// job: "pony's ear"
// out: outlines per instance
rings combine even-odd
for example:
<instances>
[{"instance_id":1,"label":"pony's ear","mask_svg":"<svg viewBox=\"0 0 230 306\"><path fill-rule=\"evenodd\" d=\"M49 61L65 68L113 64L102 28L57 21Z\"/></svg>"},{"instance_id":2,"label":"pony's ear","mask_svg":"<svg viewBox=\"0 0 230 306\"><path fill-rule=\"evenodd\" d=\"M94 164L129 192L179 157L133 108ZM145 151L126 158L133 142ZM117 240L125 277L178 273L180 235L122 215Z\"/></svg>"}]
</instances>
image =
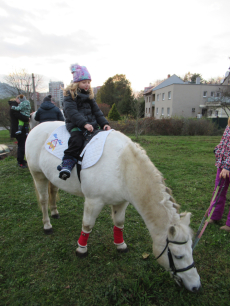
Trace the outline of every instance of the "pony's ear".
<instances>
[{"instance_id":1,"label":"pony's ear","mask_svg":"<svg viewBox=\"0 0 230 306\"><path fill-rule=\"evenodd\" d=\"M188 226L190 223L191 213L187 213L185 214L181 214L181 216L180 223Z\"/></svg>"},{"instance_id":2,"label":"pony's ear","mask_svg":"<svg viewBox=\"0 0 230 306\"><path fill-rule=\"evenodd\" d=\"M174 226L170 226L168 232L168 236L171 237L170 239L174 237L175 237L176 233L176 227Z\"/></svg>"}]
</instances>

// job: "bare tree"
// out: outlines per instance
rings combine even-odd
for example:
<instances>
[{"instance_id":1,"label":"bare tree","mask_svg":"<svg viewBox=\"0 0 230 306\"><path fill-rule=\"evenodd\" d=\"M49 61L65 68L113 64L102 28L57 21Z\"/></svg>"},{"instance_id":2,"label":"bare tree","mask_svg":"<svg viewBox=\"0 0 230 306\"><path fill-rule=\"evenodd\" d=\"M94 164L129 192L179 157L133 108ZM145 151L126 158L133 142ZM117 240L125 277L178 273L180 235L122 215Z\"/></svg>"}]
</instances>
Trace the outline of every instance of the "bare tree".
<instances>
[{"instance_id":1,"label":"bare tree","mask_svg":"<svg viewBox=\"0 0 230 306\"><path fill-rule=\"evenodd\" d=\"M185 74L183 78L182 76L183 81L186 82L191 82L192 73L189 72Z\"/></svg>"},{"instance_id":2,"label":"bare tree","mask_svg":"<svg viewBox=\"0 0 230 306\"><path fill-rule=\"evenodd\" d=\"M166 80L166 78L164 79L158 79L151 83L151 86L155 87L162 83L162 82Z\"/></svg>"},{"instance_id":3,"label":"bare tree","mask_svg":"<svg viewBox=\"0 0 230 306\"><path fill-rule=\"evenodd\" d=\"M132 104L132 113L135 119L135 133L136 139L138 139L145 129L145 122L142 118L144 114L144 103L143 91L138 92L135 93L135 98Z\"/></svg>"},{"instance_id":4,"label":"bare tree","mask_svg":"<svg viewBox=\"0 0 230 306\"><path fill-rule=\"evenodd\" d=\"M219 76L215 78L212 78L208 79L207 84L221 84L221 80L224 78Z\"/></svg>"},{"instance_id":5,"label":"bare tree","mask_svg":"<svg viewBox=\"0 0 230 306\"><path fill-rule=\"evenodd\" d=\"M28 74L25 69L21 69L20 71L15 71L4 77L5 82L11 86L5 86L5 91L9 93L10 96L16 96L14 95L24 94L29 100L33 100L33 91L32 74ZM35 76L35 90L41 90L43 86L42 76L37 74L33 76Z\"/></svg>"}]
</instances>

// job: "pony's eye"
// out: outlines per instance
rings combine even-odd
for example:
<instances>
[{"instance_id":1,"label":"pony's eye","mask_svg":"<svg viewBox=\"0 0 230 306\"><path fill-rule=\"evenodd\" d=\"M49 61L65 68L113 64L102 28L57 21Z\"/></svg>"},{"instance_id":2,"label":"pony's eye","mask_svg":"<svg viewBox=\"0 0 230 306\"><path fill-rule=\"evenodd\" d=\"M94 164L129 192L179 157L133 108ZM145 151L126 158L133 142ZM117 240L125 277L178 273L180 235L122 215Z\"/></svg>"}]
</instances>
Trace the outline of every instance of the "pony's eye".
<instances>
[{"instance_id":1,"label":"pony's eye","mask_svg":"<svg viewBox=\"0 0 230 306\"><path fill-rule=\"evenodd\" d=\"M178 256L174 255L175 258L177 259L181 259L185 256L181 255L183 256Z\"/></svg>"}]
</instances>

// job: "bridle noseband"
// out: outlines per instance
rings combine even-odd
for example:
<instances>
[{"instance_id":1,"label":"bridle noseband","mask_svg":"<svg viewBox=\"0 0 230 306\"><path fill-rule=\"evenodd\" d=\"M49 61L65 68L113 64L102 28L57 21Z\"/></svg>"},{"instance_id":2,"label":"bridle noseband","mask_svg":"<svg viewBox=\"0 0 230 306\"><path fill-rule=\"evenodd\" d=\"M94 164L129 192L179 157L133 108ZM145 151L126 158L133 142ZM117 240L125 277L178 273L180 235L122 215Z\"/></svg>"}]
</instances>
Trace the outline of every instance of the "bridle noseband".
<instances>
[{"instance_id":1,"label":"bridle noseband","mask_svg":"<svg viewBox=\"0 0 230 306\"><path fill-rule=\"evenodd\" d=\"M170 241L167 237L166 241L166 245L162 252L161 253L156 259L156 260L160 258L165 251L168 246L168 253L169 264L170 268L173 273L173 277L174 276L179 272L183 272L188 270L194 267L195 269L195 264L194 262L190 265L185 268L180 269L176 269L173 259L172 254L168 245L170 243L176 244L180 245L185 244L189 241L182 242L172 241Z\"/></svg>"}]
</instances>

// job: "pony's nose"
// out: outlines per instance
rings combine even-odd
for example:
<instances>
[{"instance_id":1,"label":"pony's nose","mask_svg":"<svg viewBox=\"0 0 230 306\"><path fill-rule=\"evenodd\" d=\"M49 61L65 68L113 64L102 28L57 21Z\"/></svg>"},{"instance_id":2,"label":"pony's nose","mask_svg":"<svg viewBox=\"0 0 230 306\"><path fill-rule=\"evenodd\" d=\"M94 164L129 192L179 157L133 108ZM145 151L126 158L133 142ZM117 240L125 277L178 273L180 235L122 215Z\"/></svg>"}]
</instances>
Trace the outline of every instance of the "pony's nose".
<instances>
[{"instance_id":1,"label":"pony's nose","mask_svg":"<svg viewBox=\"0 0 230 306\"><path fill-rule=\"evenodd\" d=\"M197 287L193 287L192 289L192 293L193 291L194 293L198 291L199 291L200 287L201 286Z\"/></svg>"}]
</instances>

